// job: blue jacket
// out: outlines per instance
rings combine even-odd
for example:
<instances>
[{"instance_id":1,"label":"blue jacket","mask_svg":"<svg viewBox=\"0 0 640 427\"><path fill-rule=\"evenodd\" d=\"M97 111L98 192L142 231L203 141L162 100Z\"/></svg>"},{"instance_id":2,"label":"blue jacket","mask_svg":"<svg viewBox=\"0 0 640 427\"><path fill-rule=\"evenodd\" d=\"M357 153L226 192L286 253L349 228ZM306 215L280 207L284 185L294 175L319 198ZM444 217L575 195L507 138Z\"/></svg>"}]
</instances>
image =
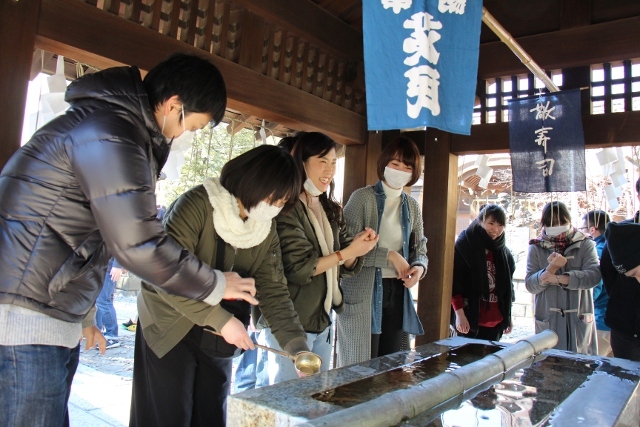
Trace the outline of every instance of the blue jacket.
<instances>
[{"instance_id":1,"label":"blue jacket","mask_svg":"<svg viewBox=\"0 0 640 427\"><path fill-rule=\"evenodd\" d=\"M412 297L409 289L405 287L404 292L403 327L402 328L405 332L416 335L421 335L425 333L414 306ZM381 268L376 268L372 305L372 333L377 334L381 333L382 314L382 297L383 297ZM401 222L403 241L402 256L409 261L411 265L422 265L421 262L410 259L410 250L409 246L411 231L411 219L409 215L408 197L406 193L402 192L401 197ZM375 233L379 233L379 227L383 215L386 198L381 180L374 187L378 216L378 228ZM426 274L426 267L424 271Z\"/></svg>"},{"instance_id":2,"label":"blue jacket","mask_svg":"<svg viewBox=\"0 0 640 427\"><path fill-rule=\"evenodd\" d=\"M606 310L609 299L608 294L603 284L603 280L600 280L597 286L593 288L594 307L596 324L597 330L608 331L611 329L605 324L604 318L605 319ZM594 239L596 246L596 250L600 260L602 257L602 253L605 243L605 238L603 234Z\"/></svg>"}]
</instances>

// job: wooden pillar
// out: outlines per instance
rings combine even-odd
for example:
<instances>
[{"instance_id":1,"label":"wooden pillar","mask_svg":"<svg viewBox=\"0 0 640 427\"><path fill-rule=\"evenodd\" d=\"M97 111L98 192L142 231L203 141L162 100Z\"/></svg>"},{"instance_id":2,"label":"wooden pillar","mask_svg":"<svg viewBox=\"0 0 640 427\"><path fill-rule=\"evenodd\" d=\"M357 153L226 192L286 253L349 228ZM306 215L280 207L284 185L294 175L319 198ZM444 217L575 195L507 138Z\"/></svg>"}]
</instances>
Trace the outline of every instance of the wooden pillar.
<instances>
[{"instance_id":1,"label":"wooden pillar","mask_svg":"<svg viewBox=\"0 0 640 427\"><path fill-rule=\"evenodd\" d=\"M416 346L448 337L451 301L457 201L458 165L458 156L451 153L451 134L430 128L426 133L424 164L423 209L424 234L427 238L427 253L429 260L427 276L419 283L418 302L418 313L425 330L425 334L416 338Z\"/></svg>"},{"instance_id":2,"label":"wooden pillar","mask_svg":"<svg viewBox=\"0 0 640 427\"><path fill-rule=\"evenodd\" d=\"M4 167L9 158L20 146L28 86L34 49L36 32L41 4L41 0L0 0L0 93L2 94L3 110L0 116L0 127L3 135L0 141L0 169Z\"/></svg>"},{"instance_id":3,"label":"wooden pillar","mask_svg":"<svg viewBox=\"0 0 640 427\"><path fill-rule=\"evenodd\" d=\"M343 206L347 202L351 194L357 189L369 185L375 184L378 180L376 169L377 160L382 148L383 132L369 132L367 144L357 145L349 145L345 147L345 167L343 193Z\"/></svg>"}]
</instances>

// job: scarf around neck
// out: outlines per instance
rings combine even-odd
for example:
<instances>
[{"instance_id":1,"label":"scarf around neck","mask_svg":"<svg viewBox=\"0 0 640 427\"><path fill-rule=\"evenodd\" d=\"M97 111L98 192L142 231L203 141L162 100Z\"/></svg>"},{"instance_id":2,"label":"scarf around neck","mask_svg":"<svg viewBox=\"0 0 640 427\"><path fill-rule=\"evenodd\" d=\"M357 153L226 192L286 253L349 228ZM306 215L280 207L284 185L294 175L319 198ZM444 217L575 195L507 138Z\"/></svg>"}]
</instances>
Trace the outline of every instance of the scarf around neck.
<instances>
[{"instance_id":1,"label":"scarf around neck","mask_svg":"<svg viewBox=\"0 0 640 427\"><path fill-rule=\"evenodd\" d=\"M530 240L529 244L533 244L542 248L549 249L562 255L563 255L567 247L576 242L585 240L586 235L578 230L574 227L564 233L562 233L557 236L547 236L544 228L540 236Z\"/></svg>"},{"instance_id":2,"label":"scarf around neck","mask_svg":"<svg viewBox=\"0 0 640 427\"><path fill-rule=\"evenodd\" d=\"M207 178L203 184L213 208L213 221L216 232L224 241L233 246L240 249L247 249L258 245L266 239L270 232L273 221L263 222L254 221L251 217L244 220L240 217L240 211L237 199L222 186L218 178Z\"/></svg>"},{"instance_id":3,"label":"scarf around neck","mask_svg":"<svg viewBox=\"0 0 640 427\"><path fill-rule=\"evenodd\" d=\"M469 261L474 264L471 266L474 271L483 271L484 273L477 276L480 282L480 289L483 300L488 301L490 292L487 269L486 251L491 251L493 254L493 260L496 270L496 285L495 294L499 296L504 289L510 289L509 281L511 276L509 270L509 265L505 251L506 247L506 240L504 231L496 240L491 238L481 224L475 221L466 229L466 235L473 252L475 255Z\"/></svg>"},{"instance_id":4,"label":"scarf around neck","mask_svg":"<svg viewBox=\"0 0 640 427\"><path fill-rule=\"evenodd\" d=\"M312 210L308 205L306 201L306 196L301 196L301 201L317 237L318 242L323 257L333 253L334 243L334 239L332 229L324 209L320 209L321 219L318 219ZM330 317L332 306L339 306L342 302L342 294L339 285L339 266L337 265L326 270L325 272L327 291L323 305L325 311ZM319 222L322 221L322 226Z\"/></svg>"}]
</instances>

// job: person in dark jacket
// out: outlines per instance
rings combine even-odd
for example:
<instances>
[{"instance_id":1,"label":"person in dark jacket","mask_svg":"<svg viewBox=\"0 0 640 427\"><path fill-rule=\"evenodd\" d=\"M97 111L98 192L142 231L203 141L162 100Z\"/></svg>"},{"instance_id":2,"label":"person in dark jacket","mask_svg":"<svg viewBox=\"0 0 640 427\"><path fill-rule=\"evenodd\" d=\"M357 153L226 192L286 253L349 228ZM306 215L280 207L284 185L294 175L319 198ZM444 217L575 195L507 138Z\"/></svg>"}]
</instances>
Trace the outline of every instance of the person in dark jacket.
<instances>
[{"instance_id":1,"label":"person in dark jacket","mask_svg":"<svg viewBox=\"0 0 640 427\"><path fill-rule=\"evenodd\" d=\"M209 61L192 55L176 54L151 69L143 81L137 67L118 67L83 76L69 85L65 97L69 110L44 126L10 158L0 176L0 362L0 425L23 426L58 426L68 423L67 403L71 384L78 363L80 338L86 336L86 349L98 344L104 353L106 341L94 323L95 305L111 254L126 269L166 292L216 305L223 299L241 298L256 304L254 280L211 269L167 235L156 216L155 183L168 155L172 138L222 120L226 106L226 89L220 72Z\"/></svg>"},{"instance_id":2,"label":"person in dark jacket","mask_svg":"<svg viewBox=\"0 0 640 427\"><path fill-rule=\"evenodd\" d=\"M166 214L165 225L167 233L199 257L204 264L239 273L244 277L255 277L259 306L252 317L260 324L267 324L274 333L280 346L292 356L308 350L305 334L289 296L282 266L280 246L274 218L287 203L290 207L297 196L301 181L293 157L276 146L261 145L229 161L223 168L219 179L211 178L183 194L171 205ZM247 331L250 305L246 302L227 302L214 306L157 291L144 283L138 298L139 323L136 334L132 400L130 426L165 426L169 427L224 426L226 422L226 403L231 381L232 359L238 348L254 348ZM284 362L294 366L290 359L280 356ZM211 334L211 329L221 333L222 337Z\"/></svg>"},{"instance_id":3,"label":"person in dark jacket","mask_svg":"<svg viewBox=\"0 0 640 427\"><path fill-rule=\"evenodd\" d=\"M640 361L640 224L640 210L634 216L617 224L610 222L605 233L606 242L603 249L600 265L604 285L609 297L605 319L605 323L611 330L611 345L614 357ZM640 178L636 184L637 197L640 201Z\"/></svg>"},{"instance_id":4,"label":"person in dark jacket","mask_svg":"<svg viewBox=\"0 0 640 427\"><path fill-rule=\"evenodd\" d=\"M505 244L505 234L506 214L499 205L489 204L482 208L478 216L467 229L461 232L455 244L454 269L452 299L452 307L455 320L453 324L459 335L479 339L499 341L504 333L509 334L512 329L511 309L514 295L512 281L515 268L515 262L511 253Z\"/></svg>"}]
</instances>

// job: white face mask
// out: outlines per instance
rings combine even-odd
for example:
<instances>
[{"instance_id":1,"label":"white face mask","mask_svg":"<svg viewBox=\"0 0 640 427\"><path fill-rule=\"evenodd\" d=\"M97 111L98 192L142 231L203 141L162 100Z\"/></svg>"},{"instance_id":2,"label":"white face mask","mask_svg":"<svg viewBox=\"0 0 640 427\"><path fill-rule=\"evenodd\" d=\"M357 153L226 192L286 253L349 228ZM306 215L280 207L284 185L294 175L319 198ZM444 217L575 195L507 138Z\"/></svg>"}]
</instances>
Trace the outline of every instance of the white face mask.
<instances>
[{"instance_id":1,"label":"white face mask","mask_svg":"<svg viewBox=\"0 0 640 427\"><path fill-rule=\"evenodd\" d=\"M569 230L570 226L569 224L565 225L551 227L547 227L545 228L545 232L547 236L554 237L566 232Z\"/></svg>"},{"instance_id":2,"label":"white face mask","mask_svg":"<svg viewBox=\"0 0 640 427\"><path fill-rule=\"evenodd\" d=\"M304 183L304 189L310 194L314 197L317 197L323 193L323 192L318 189L310 178L307 178Z\"/></svg>"},{"instance_id":3,"label":"white face mask","mask_svg":"<svg viewBox=\"0 0 640 427\"><path fill-rule=\"evenodd\" d=\"M402 188L408 184L412 177L411 173L398 170L386 166L384 172L384 179L387 184L390 188L398 189Z\"/></svg>"},{"instance_id":4,"label":"white face mask","mask_svg":"<svg viewBox=\"0 0 640 427\"><path fill-rule=\"evenodd\" d=\"M250 210L246 210L246 215L250 218L257 222L269 222L279 214L283 207L279 207L274 205L269 204L263 200Z\"/></svg>"},{"instance_id":5,"label":"white face mask","mask_svg":"<svg viewBox=\"0 0 640 427\"><path fill-rule=\"evenodd\" d=\"M195 132L189 131L184 131L181 135L172 139L172 150L179 150L177 149L184 150L190 148L192 142L195 136Z\"/></svg>"},{"instance_id":6,"label":"white face mask","mask_svg":"<svg viewBox=\"0 0 640 427\"><path fill-rule=\"evenodd\" d=\"M161 133L169 140L169 143L174 143L172 142L180 140L183 142L190 143L194 136L194 132L188 131L186 129L186 125L184 111L184 107L182 104L181 108L182 122L183 132L180 136L176 137L169 138L168 136L164 135L164 131L166 123L166 115L163 116L163 121L161 129Z\"/></svg>"},{"instance_id":7,"label":"white face mask","mask_svg":"<svg viewBox=\"0 0 640 427\"><path fill-rule=\"evenodd\" d=\"M304 183L303 186L304 188L311 196L316 197L320 196L323 192L318 189L310 178L307 178ZM305 169L305 174L308 176L306 169L303 164L304 171Z\"/></svg>"}]
</instances>

